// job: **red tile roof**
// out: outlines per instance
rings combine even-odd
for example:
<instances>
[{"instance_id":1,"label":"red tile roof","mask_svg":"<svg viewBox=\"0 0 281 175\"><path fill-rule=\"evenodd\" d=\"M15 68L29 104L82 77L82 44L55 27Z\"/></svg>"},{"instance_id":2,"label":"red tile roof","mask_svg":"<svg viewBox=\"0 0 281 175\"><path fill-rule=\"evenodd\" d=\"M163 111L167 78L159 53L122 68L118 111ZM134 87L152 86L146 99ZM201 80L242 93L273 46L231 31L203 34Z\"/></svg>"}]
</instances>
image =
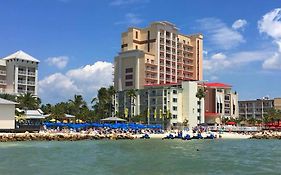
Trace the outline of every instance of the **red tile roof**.
<instances>
[{"instance_id":1,"label":"red tile roof","mask_svg":"<svg viewBox=\"0 0 281 175\"><path fill-rule=\"evenodd\" d=\"M212 87L227 88L231 88L231 85L226 84L222 83L215 82L212 82L208 83L204 83L204 85L206 85L208 87Z\"/></svg>"}]
</instances>

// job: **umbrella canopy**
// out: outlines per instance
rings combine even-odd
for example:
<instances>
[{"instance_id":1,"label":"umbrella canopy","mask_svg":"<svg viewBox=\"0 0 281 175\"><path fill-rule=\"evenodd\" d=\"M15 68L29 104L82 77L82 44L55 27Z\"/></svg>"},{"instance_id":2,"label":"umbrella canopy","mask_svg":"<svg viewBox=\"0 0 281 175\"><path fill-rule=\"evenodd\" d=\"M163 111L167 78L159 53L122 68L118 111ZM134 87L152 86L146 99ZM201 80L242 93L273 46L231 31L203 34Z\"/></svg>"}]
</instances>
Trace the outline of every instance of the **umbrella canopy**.
<instances>
[{"instance_id":1,"label":"umbrella canopy","mask_svg":"<svg viewBox=\"0 0 281 175\"><path fill-rule=\"evenodd\" d=\"M109 117L107 118L101 119L101 121L113 121L118 122L116 121L124 122L128 120L126 120L121 118L115 117Z\"/></svg>"},{"instance_id":2,"label":"umbrella canopy","mask_svg":"<svg viewBox=\"0 0 281 175\"><path fill-rule=\"evenodd\" d=\"M230 125L235 125L236 123L237 122L230 121L225 124Z\"/></svg>"}]
</instances>

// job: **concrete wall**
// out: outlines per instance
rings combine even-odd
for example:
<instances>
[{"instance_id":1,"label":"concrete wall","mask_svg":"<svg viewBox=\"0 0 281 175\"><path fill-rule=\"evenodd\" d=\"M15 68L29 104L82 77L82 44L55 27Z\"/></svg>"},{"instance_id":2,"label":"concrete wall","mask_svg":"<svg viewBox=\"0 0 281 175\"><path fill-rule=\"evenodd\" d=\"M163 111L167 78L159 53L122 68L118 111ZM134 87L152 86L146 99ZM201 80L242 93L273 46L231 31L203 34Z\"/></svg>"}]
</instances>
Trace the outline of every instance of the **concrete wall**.
<instances>
[{"instance_id":1,"label":"concrete wall","mask_svg":"<svg viewBox=\"0 0 281 175\"><path fill-rule=\"evenodd\" d=\"M201 106L197 105L199 100L196 96L197 90L198 90L198 86L196 82L183 82L182 85L183 90L182 95L182 103L183 107L182 108L183 112L182 114L184 118L186 116L187 121L188 119L189 127L191 128L197 126L197 124L199 124L198 116L200 116L200 123L204 123L204 99L201 99ZM201 114L198 113L198 108L201 108Z\"/></svg>"},{"instance_id":2,"label":"concrete wall","mask_svg":"<svg viewBox=\"0 0 281 175\"><path fill-rule=\"evenodd\" d=\"M0 104L0 129L15 129L15 105L12 105Z\"/></svg>"}]
</instances>

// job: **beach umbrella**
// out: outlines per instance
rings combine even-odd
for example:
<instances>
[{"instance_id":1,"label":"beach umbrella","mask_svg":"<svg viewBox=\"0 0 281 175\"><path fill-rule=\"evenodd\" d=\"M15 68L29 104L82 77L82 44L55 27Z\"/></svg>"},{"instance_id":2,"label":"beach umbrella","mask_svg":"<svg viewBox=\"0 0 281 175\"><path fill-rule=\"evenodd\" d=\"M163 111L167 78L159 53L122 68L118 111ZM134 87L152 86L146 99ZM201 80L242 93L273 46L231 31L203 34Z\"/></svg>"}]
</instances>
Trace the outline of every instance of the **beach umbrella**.
<instances>
[{"instance_id":1,"label":"beach umbrella","mask_svg":"<svg viewBox=\"0 0 281 175\"><path fill-rule=\"evenodd\" d=\"M129 117L128 116L128 108L125 108L124 113L125 114L125 118Z\"/></svg>"},{"instance_id":2,"label":"beach umbrella","mask_svg":"<svg viewBox=\"0 0 281 175\"><path fill-rule=\"evenodd\" d=\"M162 109L160 109L159 112L159 117L161 120L162 116Z\"/></svg>"},{"instance_id":3,"label":"beach umbrella","mask_svg":"<svg viewBox=\"0 0 281 175\"><path fill-rule=\"evenodd\" d=\"M56 119L52 118L54 119L48 120L51 122L56 122Z\"/></svg>"}]
</instances>

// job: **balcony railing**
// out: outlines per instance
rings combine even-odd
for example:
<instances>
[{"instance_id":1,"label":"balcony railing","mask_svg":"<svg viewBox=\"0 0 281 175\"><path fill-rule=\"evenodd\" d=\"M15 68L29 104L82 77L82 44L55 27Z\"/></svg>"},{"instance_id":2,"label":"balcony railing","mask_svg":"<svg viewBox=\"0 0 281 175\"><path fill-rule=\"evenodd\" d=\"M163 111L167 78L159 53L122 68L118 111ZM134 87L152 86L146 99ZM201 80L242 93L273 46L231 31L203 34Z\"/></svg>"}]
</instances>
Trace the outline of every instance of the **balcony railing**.
<instances>
[{"instance_id":1,"label":"balcony railing","mask_svg":"<svg viewBox=\"0 0 281 175\"><path fill-rule=\"evenodd\" d=\"M6 71L2 70L0 70L0 75L6 75Z\"/></svg>"},{"instance_id":2,"label":"balcony railing","mask_svg":"<svg viewBox=\"0 0 281 175\"><path fill-rule=\"evenodd\" d=\"M28 93L35 94L35 91L33 90L27 90Z\"/></svg>"},{"instance_id":3,"label":"balcony railing","mask_svg":"<svg viewBox=\"0 0 281 175\"><path fill-rule=\"evenodd\" d=\"M35 76L35 72L28 72L28 75L33 76Z\"/></svg>"},{"instance_id":4,"label":"balcony railing","mask_svg":"<svg viewBox=\"0 0 281 175\"><path fill-rule=\"evenodd\" d=\"M2 85L6 85L6 80L0 80L0 84Z\"/></svg>"},{"instance_id":5,"label":"balcony railing","mask_svg":"<svg viewBox=\"0 0 281 175\"><path fill-rule=\"evenodd\" d=\"M19 69L18 74L22 75L26 75L26 71L22 71L20 70Z\"/></svg>"},{"instance_id":6,"label":"balcony railing","mask_svg":"<svg viewBox=\"0 0 281 175\"><path fill-rule=\"evenodd\" d=\"M18 83L21 84L26 84L26 81L24 80L18 80Z\"/></svg>"},{"instance_id":7,"label":"balcony railing","mask_svg":"<svg viewBox=\"0 0 281 175\"><path fill-rule=\"evenodd\" d=\"M19 93L26 93L26 90L19 89L18 92Z\"/></svg>"},{"instance_id":8,"label":"balcony railing","mask_svg":"<svg viewBox=\"0 0 281 175\"><path fill-rule=\"evenodd\" d=\"M30 85L35 85L35 82L33 81L27 81L27 84Z\"/></svg>"}]
</instances>

